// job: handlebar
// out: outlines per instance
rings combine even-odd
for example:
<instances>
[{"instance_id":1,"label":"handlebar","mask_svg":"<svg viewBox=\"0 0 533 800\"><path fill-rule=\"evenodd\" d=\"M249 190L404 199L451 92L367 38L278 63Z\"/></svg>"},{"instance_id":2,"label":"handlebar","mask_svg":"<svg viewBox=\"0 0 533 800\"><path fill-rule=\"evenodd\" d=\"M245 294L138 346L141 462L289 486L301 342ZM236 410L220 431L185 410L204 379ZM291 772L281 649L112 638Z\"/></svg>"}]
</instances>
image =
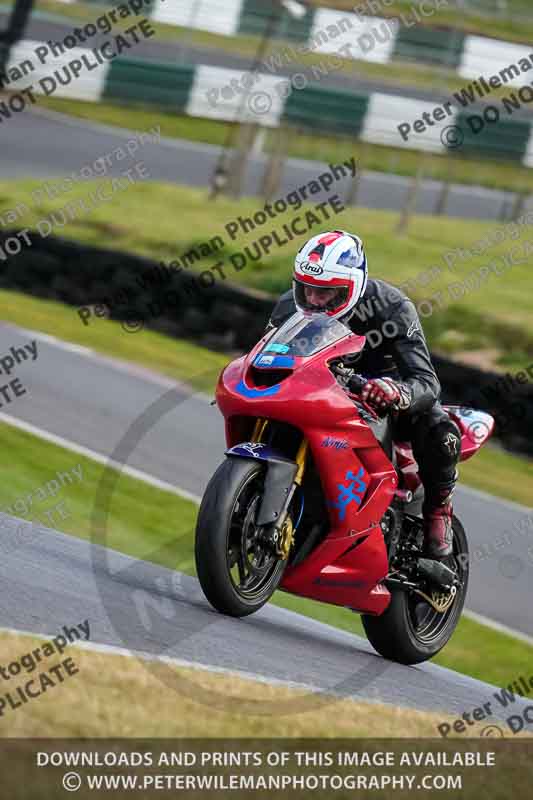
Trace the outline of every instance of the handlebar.
<instances>
[{"instance_id":1,"label":"handlebar","mask_svg":"<svg viewBox=\"0 0 533 800\"><path fill-rule=\"evenodd\" d=\"M354 373L349 380L349 387L350 391L354 393L359 394L364 386L367 382L366 378L360 374Z\"/></svg>"},{"instance_id":2,"label":"handlebar","mask_svg":"<svg viewBox=\"0 0 533 800\"><path fill-rule=\"evenodd\" d=\"M333 373L340 379L339 382L343 389L350 395L355 396L359 394L368 380L362 375L354 372L354 370L337 364L331 366ZM379 415L374 408L359 398L352 397L358 408L364 412L369 413L374 420L379 419Z\"/></svg>"},{"instance_id":3,"label":"handlebar","mask_svg":"<svg viewBox=\"0 0 533 800\"><path fill-rule=\"evenodd\" d=\"M336 376L340 385L351 397L361 412L361 408L370 413L374 420L380 419L388 413L388 411L382 412L377 411L374 407L360 398L354 399L359 395L369 379L358 373L354 372L353 368L345 367L342 360L340 364L331 365L331 370ZM398 411L397 405L392 405L391 410Z\"/></svg>"},{"instance_id":4,"label":"handlebar","mask_svg":"<svg viewBox=\"0 0 533 800\"><path fill-rule=\"evenodd\" d=\"M357 394L361 391L367 380L364 376L354 372L353 368L346 367L343 365L337 364L331 366L331 369L336 376L341 379L340 382L343 387L352 393Z\"/></svg>"}]
</instances>

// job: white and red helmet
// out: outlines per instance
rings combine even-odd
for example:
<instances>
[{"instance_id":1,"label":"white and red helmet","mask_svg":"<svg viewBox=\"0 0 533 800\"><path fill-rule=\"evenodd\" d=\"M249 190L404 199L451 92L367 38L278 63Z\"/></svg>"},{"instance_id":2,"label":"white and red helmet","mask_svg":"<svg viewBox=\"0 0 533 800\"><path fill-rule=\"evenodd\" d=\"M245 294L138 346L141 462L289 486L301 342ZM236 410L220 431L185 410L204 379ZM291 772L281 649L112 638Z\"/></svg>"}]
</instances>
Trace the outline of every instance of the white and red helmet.
<instances>
[{"instance_id":1,"label":"white and red helmet","mask_svg":"<svg viewBox=\"0 0 533 800\"><path fill-rule=\"evenodd\" d=\"M296 256L293 278L293 293L296 306L300 311L307 312L320 311L335 319L349 317L353 314L354 308L365 292L368 276L367 261L361 239L355 235L342 231L336 231L320 234L310 239L298 252ZM317 307L307 301L305 287L320 289L338 290L331 292L332 299L324 305Z\"/></svg>"}]
</instances>

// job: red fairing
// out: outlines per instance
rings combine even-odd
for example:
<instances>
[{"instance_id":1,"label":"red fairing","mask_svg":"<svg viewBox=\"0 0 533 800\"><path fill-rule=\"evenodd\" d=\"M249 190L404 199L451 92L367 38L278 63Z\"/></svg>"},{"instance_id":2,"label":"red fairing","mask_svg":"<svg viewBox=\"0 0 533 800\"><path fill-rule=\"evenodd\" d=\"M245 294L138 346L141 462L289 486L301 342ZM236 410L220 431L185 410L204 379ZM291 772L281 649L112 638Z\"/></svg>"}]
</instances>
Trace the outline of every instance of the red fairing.
<instances>
[{"instance_id":1,"label":"red fairing","mask_svg":"<svg viewBox=\"0 0 533 800\"><path fill-rule=\"evenodd\" d=\"M296 594L370 613L381 614L391 600L388 590L378 585L388 573L388 559L379 523L391 501L397 486L396 472L366 422L361 419L353 402L341 388L328 368L326 362L343 354L358 352L364 345L364 337L352 335L308 357L294 357L294 367L273 396L245 396L241 391L262 389L257 370L251 375L253 363L271 337L264 337L249 354L229 364L221 375L216 392L217 404L225 417L227 446L231 447L250 437L255 418L262 417L288 423L299 429L307 440L320 476L329 510L331 528L328 536L300 565L287 568L281 587ZM242 381L244 389L237 391Z\"/></svg>"},{"instance_id":2,"label":"red fairing","mask_svg":"<svg viewBox=\"0 0 533 800\"><path fill-rule=\"evenodd\" d=\"M401 482L401 488L415 491L421 481L408 443L397 445L398 474L353 401L339 385L326 364L335 357L360 351L364 345L365 338L351 334L309 356L277 356L284 346L268 344L274 334L268 333L249 354L230 363L221 374L216 393L217 404L225 418L227 446L231 447L250 439L255 421L259 417L287 423L299 429L308 442L322 485L328 510L330 527L328 535L299 565L287 567L280 587L292 593L341 606L346 606L367 614L382 614L390 602L390 593L382 583L388 572L388 558L380 523Z\"/></svg>"}]
</instances>

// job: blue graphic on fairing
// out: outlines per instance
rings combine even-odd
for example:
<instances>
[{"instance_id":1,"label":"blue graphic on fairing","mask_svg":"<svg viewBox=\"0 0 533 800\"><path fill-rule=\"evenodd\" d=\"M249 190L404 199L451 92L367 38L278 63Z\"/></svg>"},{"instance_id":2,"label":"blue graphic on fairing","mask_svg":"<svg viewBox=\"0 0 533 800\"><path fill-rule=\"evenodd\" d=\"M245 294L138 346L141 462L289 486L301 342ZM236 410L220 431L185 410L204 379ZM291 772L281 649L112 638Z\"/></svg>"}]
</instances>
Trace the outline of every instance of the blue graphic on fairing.
<instances>
[{"instance_id":1,"label":"blue graphic on fairing","mask_svg":"<svg viewBox=\"0 0 533 800\"><path fill-rule=\"evenodd\" d=\"M290 356L275 355L266 355L262 353L255 358L253 363L255 367L266 368L284 368L291 369L294 365L294 357Z\"/></svg>"},{"instance_id":2,"label":"blue graphic on fairing","mask_svg":"<svg viewBox=\"0 0 533 800\"><path fill-rule=\"evenodd\" d=\"M350 483L348 485L338 484L339 494L336 502L330 501L330 505L339 509L339 520L343 521L346 514L346 508L350 503L355 502L357 506L361 505L363 497L368 485L362 478L364 473L362 466L356 475L350 470L348 470L344 479Z\"/></svg>"},{"instance_id":3,"label":"blue graphic on fairing","mask_svg":"<svg viewBox=\"0 0 533 800\"><path fill-rule=\"evenodd\" d=\"M275 395L280 389L282 384L277 384L273 386L262 389L248 388L241 379L236 387L235 391L240 394L246 397L251 398L263 397Z\"/></svg>"},{"instance_id":4,"label":"blue graphic on fairing","mask_svg":"<svg viewBox=\"0 0 533 800\"><path fill-rule=\"evenodd\" d=\"M288 352L290 348L287 344L270 343L264 348L264 352L274 352L283 354Z\"/></svg>"}]
</instances>

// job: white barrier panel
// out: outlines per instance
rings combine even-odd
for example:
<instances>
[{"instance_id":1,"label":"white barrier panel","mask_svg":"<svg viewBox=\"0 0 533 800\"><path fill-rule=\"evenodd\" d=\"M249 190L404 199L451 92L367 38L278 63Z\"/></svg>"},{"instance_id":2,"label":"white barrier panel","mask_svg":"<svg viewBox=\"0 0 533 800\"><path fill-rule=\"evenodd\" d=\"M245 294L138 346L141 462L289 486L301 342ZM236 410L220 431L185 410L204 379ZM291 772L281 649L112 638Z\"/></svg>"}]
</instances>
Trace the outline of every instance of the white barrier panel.
<instances>
[{"instance_id":1,"label":"white barrier panel","mask_svg":"<svg viewBox=\"0 0 533 800\"><path fill-rule=\"evenodd\" d=\"M461 60L458 69L458 74L463 78L476 79L482 76L488 82L490 77L513 65L519 66L520 59L525 59L531 63L533 56L533 46L505 42L478 36L468 36L465 41ZM533 70L521 72L518 76L506 81L507 86L521 86L530 82L533 76Z\"/></svg>"},{"instance_id":2,"label":"white barrier panel","mask_svg":"<svg viewBox=\"0 0 533 800\"><path fill-rule=\"evenodd\" d=\"M371 143L431 152L444 152L445 148L440 139L441 132L445 127L453 124L455 118L449 117L441 123L434 123L434 127L427 127L426 132L420 133L409 132L409 141L405 141L398 131L398 125L405 122L412 124L415 120L420 118L424 112L432 113L436 104L403 97L398 97L374 92L370 97L368 108L361 133L360 138Z\"/></svg>"},{"instance_id":3,"label":"white barrier panel","mask_svg":"<svg viewBox=\"0 0 533 800\"><path fill-rule=\"evenodd\" d=\"M316 13L308 44L316 52L331 54L337 54L342 46L350 45L344 56L376 63L388 63L391 58L395 44L399 24L394 20L388 20L371 17L360 17L351 13L344 13L330 9L319 9Z\"/></svg>"},{"instance_id":4,"label":"white barrier panel","mask_svg":"<svg viewBox=\"0 0 533 800\"><path fill-rule=\"evenodd\" d=\"M238 116L240 120L255 123L269 127L277 127L285 105L285 97L282 90L286 82L278 77L261 74L248 91L244 87L239 93L230 89L232 79L240 84L244 74L242 71L208 66L197 66L186 114L221 120L235 120ZM210 102L208 91L212 93Z\"/></svg>"},{"instance_id":5,"label":"white barrier panel","mask_svg":"<svg viewBox=\"0 0 533 800\"><path fill-rule=\"evenodd\" d=\"M222 35L233 35L237 33L239 25L243 0L191 0L165 0L167 1L157 0L149 17L154 21L184 27L203 30Z\"/></svg>"},{"instance_id":6,"label":"white barrier panel","mask_svg":"<svg viewBox=\"0 0 533 800\"><path fill-rule=\"evenodd\" d=\"M35 53L37 47L46 45L38 41L25 40L12 48L7 71L9 79L13 74L10 69L16 68L22 71L22 62L29 61L34 68L31 72L26 65L27 75L16 80L11 80L5 87L12 91L19 91L31 85L36 94L49 94L50 96L84 100L96 102L100 100L110 66L108 60L99 65L92 51L85 48L72 48L57 56L47 55L45 63L41 64ZM80 59L83 65L76 78L67 67L68 63ZM46 78L42 86L38 82ZM59 76L53 75L57 71ZM87 59L84 63L83 56Z\"/></svg>"}]
</instances>

